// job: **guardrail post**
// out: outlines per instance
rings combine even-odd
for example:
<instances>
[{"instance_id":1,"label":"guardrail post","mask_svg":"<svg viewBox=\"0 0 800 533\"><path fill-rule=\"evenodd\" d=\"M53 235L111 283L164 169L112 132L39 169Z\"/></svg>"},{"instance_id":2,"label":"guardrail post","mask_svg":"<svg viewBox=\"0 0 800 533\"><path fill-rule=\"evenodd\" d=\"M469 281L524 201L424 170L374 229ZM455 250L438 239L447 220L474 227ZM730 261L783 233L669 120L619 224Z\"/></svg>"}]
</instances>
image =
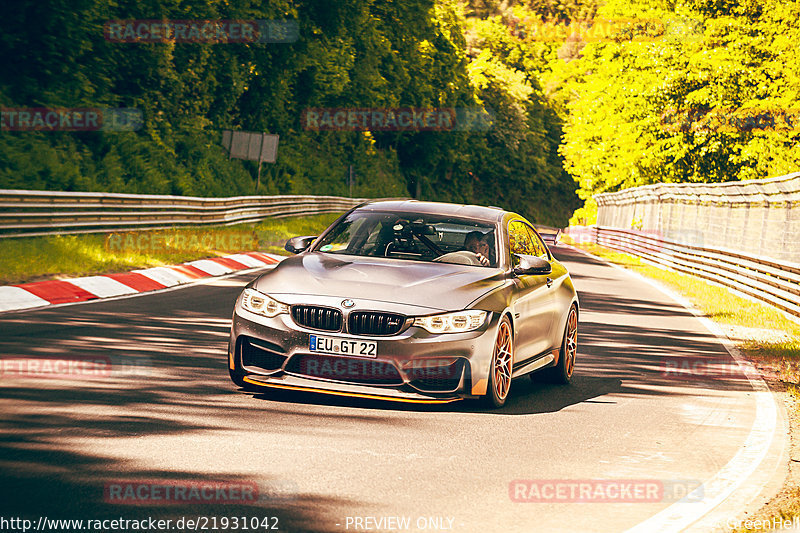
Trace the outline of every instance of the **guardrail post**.
<instances>
[{"instance_id":1,"label":"guardrail post","mask_svg":"<svg viewBox=\"0 0 800 533\"><path fill-rule=\"evenodd\" d=\"M792 225L792 202L789 200L787 200L784 205L785 214L784 227L781 238L781 249L785 252L789 250L791 245L790 236L792 233L793 228Z\"/></svg>"},{"instance_id":2,"label":"guardrail post","mask_svg":"<svg viewBox=\"0 0 800 533\"><path fill-rule=\"evenodd\" d=\"M762 203L762 211L763 213L761 225L761 232L759 241L758 246L758 254L763 256L765 244L767 239L768 223L770 205L767 199Z\"/></svg>"}]
</instances>

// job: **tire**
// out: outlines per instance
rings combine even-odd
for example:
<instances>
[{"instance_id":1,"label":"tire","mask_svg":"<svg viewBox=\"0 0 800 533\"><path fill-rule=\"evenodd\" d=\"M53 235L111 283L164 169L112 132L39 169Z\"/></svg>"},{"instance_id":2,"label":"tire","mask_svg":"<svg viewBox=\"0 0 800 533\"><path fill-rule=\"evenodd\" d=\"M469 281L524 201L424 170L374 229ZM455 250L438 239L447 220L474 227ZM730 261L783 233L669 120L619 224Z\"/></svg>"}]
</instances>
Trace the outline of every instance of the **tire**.
<instances>
[{"instance_id":1,"label":"tire","mask_svg":"<svg viewBox=\"0 0 800 533\"><path fill-rule=\"evenodd\" d=\"M539 381L539 376L548 382L565 385L570 383L572 378L577 351L578 321L578 315L576 306L574 305L570 308L561 344L559 355L559 360L556 366L541 371L531 375L532 380Z\"/></svg>"},{"instance_id":2,"label":"tire","mask_svg":"<svg viewBox=\"0 0 800 533\"><path fill-rule=\"evenodd\" d=\"M494 351L488 379L488 390L484 398L487 405L492 408L500 408L506 403L511 387L511 378L513 367L513 335L510 320L505 315L498 326L498 331L494 346Z\"/></svg>"}]
</instances>

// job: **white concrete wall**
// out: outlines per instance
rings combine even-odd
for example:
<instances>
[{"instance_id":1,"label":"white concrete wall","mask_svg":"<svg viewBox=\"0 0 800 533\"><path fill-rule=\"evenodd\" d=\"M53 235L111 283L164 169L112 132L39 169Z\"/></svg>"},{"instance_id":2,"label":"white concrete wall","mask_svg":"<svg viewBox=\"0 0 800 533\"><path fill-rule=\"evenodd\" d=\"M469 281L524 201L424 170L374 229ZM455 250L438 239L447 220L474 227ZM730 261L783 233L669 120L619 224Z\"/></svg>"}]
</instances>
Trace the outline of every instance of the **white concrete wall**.
<instances>
[{"instance_id":1,"label":"white concrete wall","mask_svg":"<svg viewBox=\"0 0 800 533\"><path fill-rule=\"evenodd\" d=\"M800 263L800 172L790 175L768 179L710 184L697 184L693 183L648 185L595 196L598 206L598 226L659 232L664 238L694 245L728 249L766 257Z\"/></svg>"}]
</instances>

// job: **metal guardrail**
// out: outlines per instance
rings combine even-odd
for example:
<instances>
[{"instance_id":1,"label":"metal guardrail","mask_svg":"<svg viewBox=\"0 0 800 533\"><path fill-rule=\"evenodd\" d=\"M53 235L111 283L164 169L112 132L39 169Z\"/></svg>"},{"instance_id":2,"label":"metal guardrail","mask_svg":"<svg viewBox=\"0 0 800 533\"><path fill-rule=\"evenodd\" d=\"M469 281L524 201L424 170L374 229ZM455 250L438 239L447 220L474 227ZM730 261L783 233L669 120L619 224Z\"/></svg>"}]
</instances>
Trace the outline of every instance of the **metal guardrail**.
<instances>
[{"instance_id":1,"label":"metal guardrail","mask_svg":"<svg viewBox=\"0 0 800 533\"><path fill-rule=\"evenodd\" d=\"M273 196L244 196L225 198L208 198L162 195L147 195L112 193L32 191L0 189L0 238L102 232L112 230L162 229L180 225L228 225L259 221L263 219L344 211L366 200L331 196L309 196L295 195Z\"/></svg>"},{"instance_id":2,"label":"metal guardrail","mask_svg":"<svg viewBox=\"0 0 800 533\"><path fill-rule=\"evenodd\" d=\"M597 244L639 256L647 261L680 272L691 274L728 287L780 309L792 315L800 317L800 264L759 257L736 251L683 244L639 231L594 226L592 240Z\"/></svg>"},{"instance_id":3,"label":"metal guardrail","mask_svg":"<svg viewBox=\"0 0 800 533\"><path fill-rule=\"evenodd\" d=\"M62 192L0 189L0 238L121 231L170 228L179 225L228 225L260 221L264 219L317 214L344 211L368 200L333 196L290 195L276 196L245 196L222 198L211 198L165 195L147 195L116 193ZM561 229L540 225L534 225L547 242L555 242L560 235Z\"/></svg>"}]
</instances>

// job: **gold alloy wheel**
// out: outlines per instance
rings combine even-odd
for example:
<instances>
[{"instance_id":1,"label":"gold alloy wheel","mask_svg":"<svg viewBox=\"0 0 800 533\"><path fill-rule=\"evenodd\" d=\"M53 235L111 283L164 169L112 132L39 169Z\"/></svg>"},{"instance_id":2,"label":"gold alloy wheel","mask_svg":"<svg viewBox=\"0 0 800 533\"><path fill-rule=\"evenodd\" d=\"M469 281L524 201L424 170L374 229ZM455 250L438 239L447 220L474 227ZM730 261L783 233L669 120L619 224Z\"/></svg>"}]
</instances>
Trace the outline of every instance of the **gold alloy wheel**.
<instances>
[{"instance_id":1,"label":"gold alloy wheel","mask_svg":"<svg viewBox=\"0 0 800 533\"><path fill-rule=\"evenodd\" d=\"M501 401L505 400L510 388L511 380L513 343L510 325L507 319L503 319L500 323L494 349L493 380L493 384L495 395Z\"/></svg>"},{"instance_id":2,"label":"gold alloy wheel","mask_svg":"<svg viewBox=\"0 0 800 533\"><path fill-rule=\"evenodd\" d=\"M577 350L577 345L578 323L577 313L574 307L572 307L567 322L567 328L565 338L565 373L567 377L571 377L574 367Z\"/></svg>"}]
</instances>

